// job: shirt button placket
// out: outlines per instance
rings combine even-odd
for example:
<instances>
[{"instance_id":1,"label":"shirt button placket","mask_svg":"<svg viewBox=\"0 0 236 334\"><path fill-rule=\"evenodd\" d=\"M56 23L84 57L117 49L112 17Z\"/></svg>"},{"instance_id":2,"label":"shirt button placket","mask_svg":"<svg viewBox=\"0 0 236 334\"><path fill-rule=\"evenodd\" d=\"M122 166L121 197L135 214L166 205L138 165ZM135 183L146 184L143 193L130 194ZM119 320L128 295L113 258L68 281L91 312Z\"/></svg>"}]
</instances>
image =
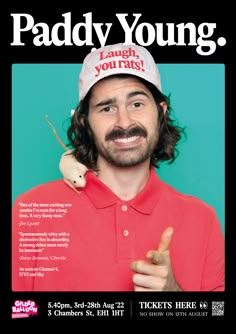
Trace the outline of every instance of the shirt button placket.
<instances>
[{"instance_id":1,"label":"shirt button placket","mask_svg":"<svg viewBox=\"0 0 236 334\"><path fill-rule=\"evenodd\" d=\"M124 212L128 210L128 209L127 205L122 205L122 211L124 211ZM128 236L129 235L129 231L128 230L124 230L124 236Z\"/></svg>"},{"instance_id":2,"label":"shirt button placket","mask_svg":"<svg viewBox=\"0 0 236 334\"><path fill-rule=\"evenodd\" d=\"M127 261L130 257L132 252L132 240L129 229L131 223L130 220L130 215L128 211L130 210L129 206L125 203L119 203L117 207L117 231L120 231L117 235L117 251L118 257L121 261L123 260Z\"/></svg>"}]
</instances>

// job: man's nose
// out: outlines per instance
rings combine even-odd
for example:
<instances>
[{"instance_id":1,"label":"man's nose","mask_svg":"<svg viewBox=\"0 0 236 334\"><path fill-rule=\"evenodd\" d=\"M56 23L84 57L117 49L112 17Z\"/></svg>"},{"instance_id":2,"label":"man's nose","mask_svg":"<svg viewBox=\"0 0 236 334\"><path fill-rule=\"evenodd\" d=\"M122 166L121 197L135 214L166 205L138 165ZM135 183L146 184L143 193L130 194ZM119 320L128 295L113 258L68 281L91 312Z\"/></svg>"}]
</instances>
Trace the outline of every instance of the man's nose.
<instances>
[{"instance_id":1,"label":"man's nose","mask_svg":"<svg viewBox=\"0 0 236 334\"><path fill-rule=\"evenodd\" d=\"M116 126L117 126L124 129L128 128L133 124L135 124L135 122L132 118L130 113L129 112L126 108L122 108L118 111L117 116Z\"/></svg>"}]
</instances>

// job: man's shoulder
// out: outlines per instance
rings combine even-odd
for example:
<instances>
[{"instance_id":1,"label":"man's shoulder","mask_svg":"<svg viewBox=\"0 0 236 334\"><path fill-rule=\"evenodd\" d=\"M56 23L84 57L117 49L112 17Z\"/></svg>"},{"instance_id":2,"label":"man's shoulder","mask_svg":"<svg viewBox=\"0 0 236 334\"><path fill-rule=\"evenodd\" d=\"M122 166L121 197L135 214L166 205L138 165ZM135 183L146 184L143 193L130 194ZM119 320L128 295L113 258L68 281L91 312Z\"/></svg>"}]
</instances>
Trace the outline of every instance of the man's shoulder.
<instances>
[{"instance_id":1,"label":"man's shoulder","mask_svg":"<svg viewBox=\"0 0 236 334\"><path fill-rule=\"evenodd\" d=\"M63 191L68 187L65 183L63 179L57 179L59 180L54 180L39 184L23 192L17 196L16 201L20 202L19 201L19 200L23 201L32 199L32 200L49 197L54 197L61 193Z\"/></svg>"},{"instance_id":2,"label":"man's shoulder","mask_svg":"<svg viewBox=\"0 0 236 334\"><path fill-rule=\"evenodd\" d=\"M214 211L214 208L209 204L202 199L196 196L196 195L184 193L170 185L166 183L165 184L165 196L170 199L170 200L173 204L173 201L178 205L184 208L188 208L192 209L201 210Z\"/></svg>"}]
</instances>

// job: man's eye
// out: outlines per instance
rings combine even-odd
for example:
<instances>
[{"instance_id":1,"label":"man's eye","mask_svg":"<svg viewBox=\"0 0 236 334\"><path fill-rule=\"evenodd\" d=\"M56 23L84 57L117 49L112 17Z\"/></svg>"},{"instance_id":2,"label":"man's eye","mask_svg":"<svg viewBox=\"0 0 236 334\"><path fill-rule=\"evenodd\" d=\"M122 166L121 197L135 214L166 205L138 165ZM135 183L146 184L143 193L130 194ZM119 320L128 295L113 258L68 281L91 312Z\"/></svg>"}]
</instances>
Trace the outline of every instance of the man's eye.
<instances>
[{"instance_id":1,"label":"man's eye","mask_svg":"<svg viewBox=\"0 0 236 334\"><path fill-rule=\"evenodd\" d=\"M102 110L103 112L107 112L111 111L111 110L110 106L106 106L108 107L104 107Z\"/></svg>"},{"instance_id":2,"label":"man's eye","mask_svg":"<svg viewBox=\"0 0 236 334\"><path fill-rule=\"evenodd\" d=\"M135 102L132 104L132 108L135 109L141 108L144 104L141 102Z\"/></svg>"}]
</instances>

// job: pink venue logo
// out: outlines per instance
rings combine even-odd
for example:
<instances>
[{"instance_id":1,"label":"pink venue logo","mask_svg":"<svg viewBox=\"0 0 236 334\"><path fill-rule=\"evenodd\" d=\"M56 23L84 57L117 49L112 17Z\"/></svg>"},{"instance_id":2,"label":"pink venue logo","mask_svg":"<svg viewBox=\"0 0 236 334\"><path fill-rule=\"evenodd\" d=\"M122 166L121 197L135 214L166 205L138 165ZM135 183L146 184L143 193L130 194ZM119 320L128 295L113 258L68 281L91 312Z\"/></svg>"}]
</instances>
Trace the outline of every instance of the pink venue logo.
<instances>
[{"instance_id":1,"label":"pink venue logo","mask_svg":"<svg viewBox=\"0 0 236 334\"><path fill-rule=\"evenodd\" d=\"M30 316L31 315L37 315L38 311L38 307L34 301L30 300L26 301L17 300L14 302L14 306L12 306L12 318L25 318Z\"/></svg>"}]
</instances>

